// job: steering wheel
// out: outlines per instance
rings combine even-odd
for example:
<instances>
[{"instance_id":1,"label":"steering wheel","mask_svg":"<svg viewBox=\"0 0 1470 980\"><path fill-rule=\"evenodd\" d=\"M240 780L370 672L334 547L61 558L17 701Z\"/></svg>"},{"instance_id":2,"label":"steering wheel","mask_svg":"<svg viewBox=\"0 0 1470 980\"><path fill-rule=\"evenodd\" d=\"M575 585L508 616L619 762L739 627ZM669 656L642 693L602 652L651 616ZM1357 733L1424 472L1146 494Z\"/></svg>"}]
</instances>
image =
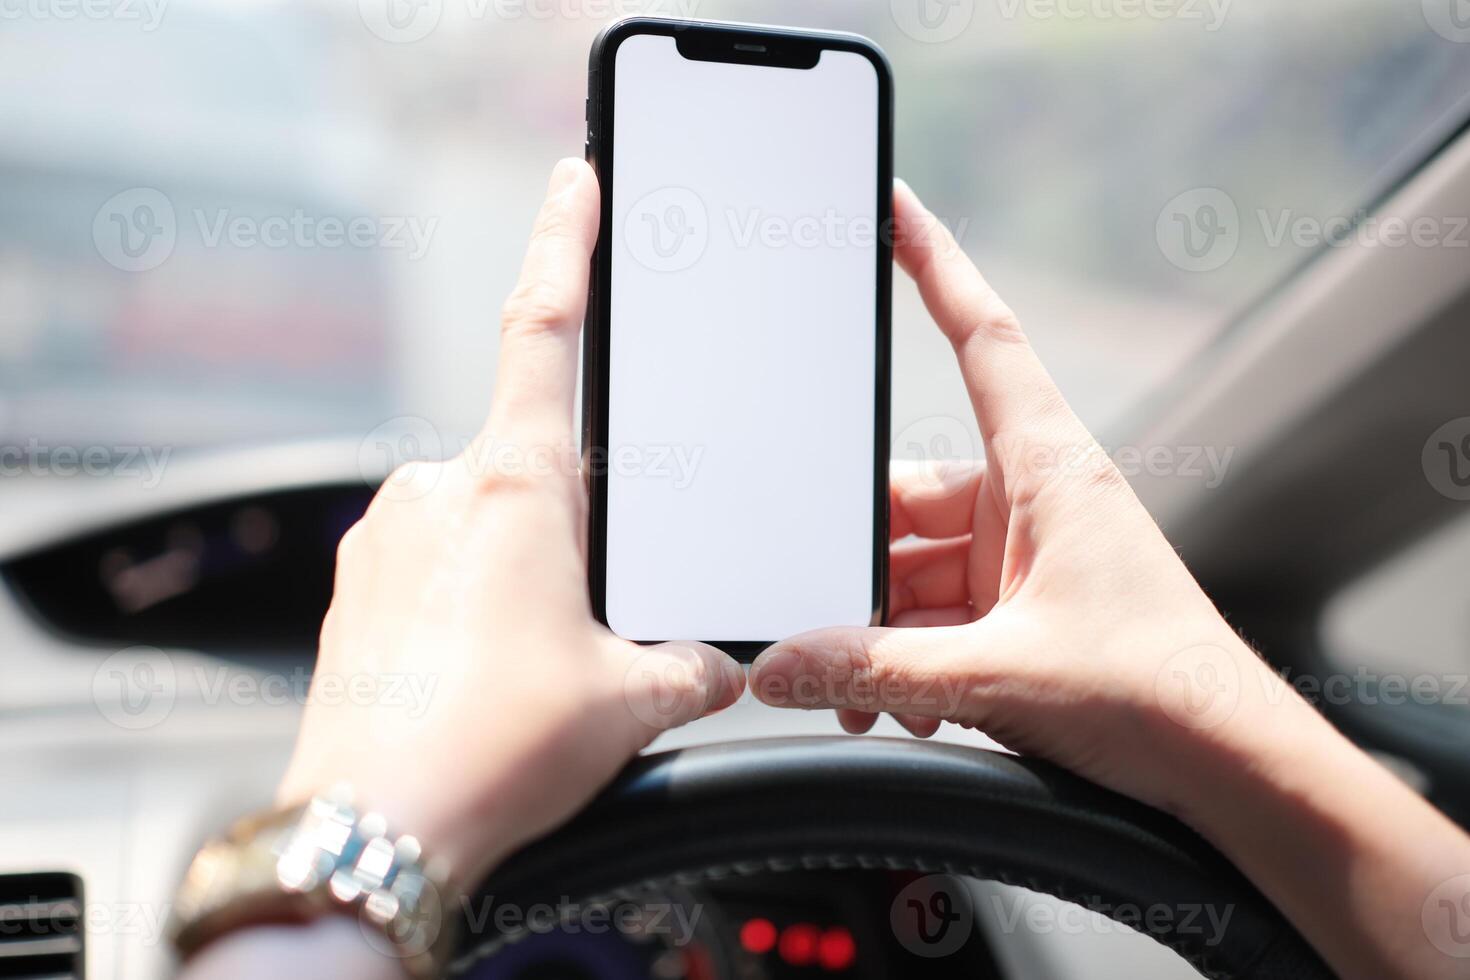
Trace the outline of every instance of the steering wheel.
<instances>
[{"instance_id":1,"label":"steering wheel","mask_svg":"<svg viewBox=\"0 0 1470 980\"><path fill-rule=\"evenodd\" d=\"M1167 909L1176 914L1133 916L1126 922L1176 951L1204 975L1213 978L1329 978L1333 975L1296 930L1227 860L1191 830L1171 817L1045 763L963 746L880 738L820 737L743 741L648 755L635 760L599 797L568 824L509 859L478 889L471 907L554 905L567 899L592 901L638 887L693 883L739 873L788 869L875 867L961 875L1019 885L1107 914L1123 909ZM478 935L463 932L456 967L462 970L504 941L483 916ZM1190 909L1229 914L1224 929L1188 927Z\"/></svg>"}]
</instances>

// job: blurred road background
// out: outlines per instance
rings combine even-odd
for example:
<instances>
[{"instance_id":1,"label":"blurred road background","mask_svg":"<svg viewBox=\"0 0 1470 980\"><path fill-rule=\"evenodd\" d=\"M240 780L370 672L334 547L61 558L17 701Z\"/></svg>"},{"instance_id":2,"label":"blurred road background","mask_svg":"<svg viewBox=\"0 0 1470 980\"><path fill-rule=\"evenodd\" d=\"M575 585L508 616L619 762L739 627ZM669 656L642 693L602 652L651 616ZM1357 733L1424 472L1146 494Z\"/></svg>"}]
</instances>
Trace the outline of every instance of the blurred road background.
<instances>
[{"instance_id":1,"label":"blurred road background","mask_svg":"<svg viewBox=\"0 0 1470 980\"><path fill-rule=\"evenodd\" d=\"M93 16L76 0L9 0L0 48L0 441L25 446L147 444L186 447L367 431L392 415L421 415L449 432L473 431L487 403L496 353L496 320L551 163L581 150L587 46L612 13L644 11L855 30L872 36L890 52L898 80L897 170L920 191L1021 315L1067 394L1090 424L1108 432L1312 250L1272 244L1253 214L1348 215L1401 175L1405 150L1445 124L1470 86L1470 50L1428 30L1419 4L1366 0L1187 0L1171 18L1129 17L1127 0L875 0L861 3L814 0L345 0L94 0ZM895 433L929 415L968 417L953 367L908 288L900 288L896 314ZM1156 219L1176 194L1208 186L1225 189L1242 210L1240 252L1226 268L1205 276L1173 265L1156 244ZM161 191L176 212L177 240L166 260L142 272L115 268L94 242L94 219L114 195L139 188ZM220 217L296 215L379 221L363 244L333 247L209 241ZM429 231L420 250L391 235L395 221Z\"/></svg>"}]
</instances>

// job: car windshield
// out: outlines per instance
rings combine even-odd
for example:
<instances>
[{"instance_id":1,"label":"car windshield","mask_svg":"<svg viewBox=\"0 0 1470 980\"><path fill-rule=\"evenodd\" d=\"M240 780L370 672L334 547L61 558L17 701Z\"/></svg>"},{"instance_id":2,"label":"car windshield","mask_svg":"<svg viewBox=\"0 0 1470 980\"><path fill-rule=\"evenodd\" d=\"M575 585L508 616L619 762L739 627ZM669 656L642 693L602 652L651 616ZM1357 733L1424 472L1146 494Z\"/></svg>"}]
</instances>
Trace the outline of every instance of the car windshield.
<instances>
[{"instance_id":1,"label":"car windshield","mask_svg":"<svg viewBox=\"0 0 1470 980\"><path fill-rule=\"evenodd\" d=\"M471 433L487 407L497 348L496 322L551 163L581 148L587 50L595 33L618 15L644 13L849 30L869 35L887 50L896 72L896 164L1019 313L1064 391L1092 427L1112 427L1325 242L1376 232L1353 222L1462 123L1470 84L1470 23L1451 0L1386 4L1378 0L711 0L94 0L24 0L5 6L0 61L0 444L27 457L148 446L194 448L364 433L399 415L428 419L442 432ZM895 295L894 433L933 418L968 417L955 368L906 283Z\"/></svg>"}]
</instances>

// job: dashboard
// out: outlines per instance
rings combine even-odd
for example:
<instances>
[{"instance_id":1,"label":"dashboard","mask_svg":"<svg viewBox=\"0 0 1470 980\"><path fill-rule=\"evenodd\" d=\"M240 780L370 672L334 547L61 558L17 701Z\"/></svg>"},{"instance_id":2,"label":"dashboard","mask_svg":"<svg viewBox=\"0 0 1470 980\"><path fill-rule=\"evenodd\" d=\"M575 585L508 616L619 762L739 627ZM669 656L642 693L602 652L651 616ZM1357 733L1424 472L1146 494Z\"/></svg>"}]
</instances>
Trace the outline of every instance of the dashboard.
<instances>
[{"instance_id":1,"label":"dashboard","mask_svg":"<svg viewBox=\"0 0 1470 980\"><path fill-rule=\"evenodd\" d=\"M373 492L364 486L296 489L204 504L106 529L15 558L4 566L3 574L15 593L52 629L85 642L109 645L187 646L218 652L276 653L296 657L309 656L331 595L336 543L365 510Z\"/></svg>"},{"instance_id":2,"label":"dashboard","mask_svg":"<svg viewBox=\"0 0 1470 980\"><path fill-rule=\"evenodd\" d=\"M862 979L891 977L988 979L1002 976L983 935L962 925L949 899L967 887L956 879L945 879L944 900L933 905L944 913L925 920L926 937L892 922L907 923L912 899L927 916L931 903L911 896L923 875L887 871L770 872L733 878L705 886L650 893L598 906L568 906L569 915L541 909L542 928L535 927L536 910L526 910L519 939L468 965L463 976L470 980L792 980L820 977ZM932 954L946 939L942 958Z\"/></svg>"}]
</instances>

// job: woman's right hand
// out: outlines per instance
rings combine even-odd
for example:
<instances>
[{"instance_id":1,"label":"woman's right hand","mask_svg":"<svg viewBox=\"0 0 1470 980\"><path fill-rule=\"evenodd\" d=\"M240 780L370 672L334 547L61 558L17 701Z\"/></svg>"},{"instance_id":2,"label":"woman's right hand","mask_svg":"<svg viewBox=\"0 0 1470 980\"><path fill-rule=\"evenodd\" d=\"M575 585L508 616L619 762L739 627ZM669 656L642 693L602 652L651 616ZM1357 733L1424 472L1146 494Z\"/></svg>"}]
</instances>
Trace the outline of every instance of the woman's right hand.
<instances>
[{"instance_id":1,"label":"woman's right hand","mask_svg":"<svg viewBox=\"0 0 1470 980\"><path fill-rule=\"evenodd\" d=\"M1419 914L1431 891L1450 875L1470 871L1470 843L1456 827L1346 741L1235 634L1199 587L1113 463L1070 409L1032 350L1015 317L911 190L900 184L895 193L896 259L915 280L926 305L955 350L984 440L987 463L944 474L913 469L897 472L891 495L894 538L892 553L889 628L819 630L786 640L763 653L752 668L751 687L763 701L783 707L836 707L849 731L865 730L878 710L893 712L915 734L930 734L942 719L982 730L1010 748L1051 760L1096 782L1176 814L1208 836L1268 893L1344 975L1447 977L1461 965L1428 936Z\"/></svg>"},{"instance_id":2,"label":"woman's right hand","mask_svg":"<svg viewBox=\"0 0 1470 980\"><path fill-rule=\"evenodd\" d=\"M878 711L893 711L915 734L927 734L941 718L980 729L1010 747L1051 759L1092 779L1165 809L1188 812L1190 797L1180 778L1181 753L1227 739L1234 730L1281 724L1262 705L1290 706L1291 721L1308 724L1314 716L1228 627L1132 492L1117 468L1070 409L1026 340L1016 319L948 234L902 183L895 193L896 255L956 352L985 443L986 463L895 468L891 504L891 548L890 629L827 629L795 637L768 649L756 662L751 680L758 695L771 703L838 707L848 730L862 730Z\"/></svg>"}]
</instances>

